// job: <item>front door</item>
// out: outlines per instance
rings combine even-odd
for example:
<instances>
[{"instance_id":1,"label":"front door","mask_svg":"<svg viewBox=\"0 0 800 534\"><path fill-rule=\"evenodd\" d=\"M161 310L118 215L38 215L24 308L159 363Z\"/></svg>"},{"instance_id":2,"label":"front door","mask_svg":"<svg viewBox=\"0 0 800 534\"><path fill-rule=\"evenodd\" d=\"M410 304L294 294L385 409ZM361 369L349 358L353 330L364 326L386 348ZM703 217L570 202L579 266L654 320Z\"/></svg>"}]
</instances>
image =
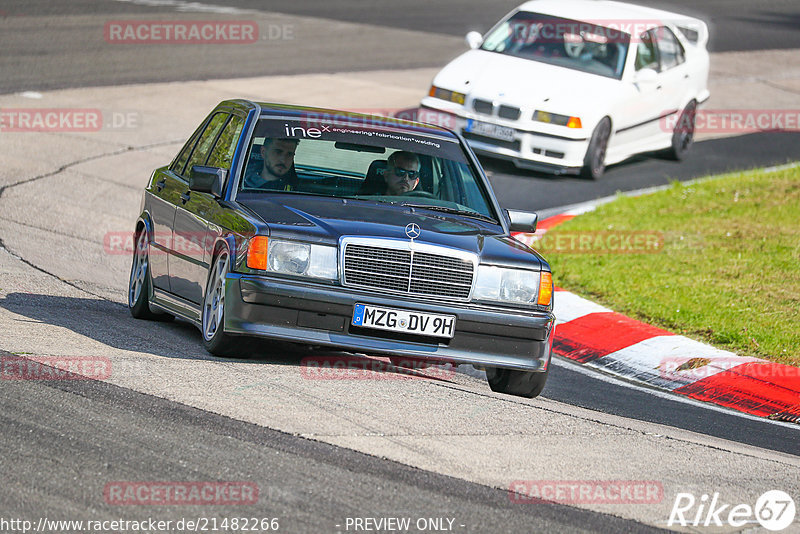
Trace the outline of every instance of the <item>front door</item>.
<instances>
[{"instance_id":1,"label":"front door","mask_svg":"<svg viewBox=\"0 0 800 534\"><path fill-rule=\"evenodd\" d=\"M183 186L175 214L173 229L174 253L170 258L170 275L172 292L185 299L195 303L201 304L213 251L214 237L208 234L208 222L219 209L218 201L212 194L189 190L192 166L205 165L230 170L231 162L244 123L241 118L218 112L212 119L197 146L185 169Z\"/></svg>"}]
</instances>

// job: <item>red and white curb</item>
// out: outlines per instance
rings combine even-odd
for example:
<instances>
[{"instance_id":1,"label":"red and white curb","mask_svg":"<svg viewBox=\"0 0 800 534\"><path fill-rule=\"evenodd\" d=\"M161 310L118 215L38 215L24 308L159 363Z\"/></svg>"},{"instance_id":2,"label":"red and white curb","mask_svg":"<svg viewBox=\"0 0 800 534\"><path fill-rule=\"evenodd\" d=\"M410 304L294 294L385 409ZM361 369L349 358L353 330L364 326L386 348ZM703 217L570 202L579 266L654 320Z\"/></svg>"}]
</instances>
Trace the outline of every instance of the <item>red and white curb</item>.
<instances>
[{"instance_id":1,"label":"red and white curb","mask_svg":"<svg viewBox=\"0 0 800 534\"><path fill-rule=\"evenodd\" d=\"M554 342L554 353L587 366L622 378L681 395L754 415L782 421L800 423L800 368L773 363L762 359L740 356L630 318L557 287L555 299L556 332ZM551 228L593 208L583 207L541 221L535 234L515 234L517 239L530 246Z\"/></svg>"}]
</instances>

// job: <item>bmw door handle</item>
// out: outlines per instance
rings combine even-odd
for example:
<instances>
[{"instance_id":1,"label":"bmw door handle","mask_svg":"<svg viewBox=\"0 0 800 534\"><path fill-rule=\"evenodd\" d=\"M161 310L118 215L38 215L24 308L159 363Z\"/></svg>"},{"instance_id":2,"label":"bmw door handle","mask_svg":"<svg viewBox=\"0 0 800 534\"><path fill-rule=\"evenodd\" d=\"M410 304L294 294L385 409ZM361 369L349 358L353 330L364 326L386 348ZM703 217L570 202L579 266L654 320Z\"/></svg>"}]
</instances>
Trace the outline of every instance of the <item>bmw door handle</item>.
<instances>
[{"instance_id":1,"label":"bmw door handle","mask_svg":"<svg viewBox=\"0 0 800 534\"><path fill-rule=\"evenodd\" d=\"M180 196L182 204L184 204L190 200L190 194L188 191L183 193Z\"/></svg>"},{"instance_id":2,"label":"bmw door handle","mask_svg":"<svg viewBox=\"0 0 800 534\"><path fill-rule=\"evenodd\" d=\"M158 192L162 192L160 191L165 187L166 183L166 181L164 178L156 183L156 187Z\"/></svg>"}]
</instances>

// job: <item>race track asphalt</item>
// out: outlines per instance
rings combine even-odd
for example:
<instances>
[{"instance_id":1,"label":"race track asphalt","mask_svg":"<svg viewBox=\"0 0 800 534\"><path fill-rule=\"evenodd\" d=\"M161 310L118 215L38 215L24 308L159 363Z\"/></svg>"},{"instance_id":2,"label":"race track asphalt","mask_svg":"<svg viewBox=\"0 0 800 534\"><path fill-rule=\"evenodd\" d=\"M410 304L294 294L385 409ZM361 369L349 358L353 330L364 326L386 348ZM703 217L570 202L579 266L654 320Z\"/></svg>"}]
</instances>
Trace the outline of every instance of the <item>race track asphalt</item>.
<instances>
[{"instance_id":1,"label":"race track asphalt","mask_svg":"<svg viewBox=\"0 0 800 534\"><path fill-rule=\"evenodd\" d=\"M121 370L109 382L0 382L2 433L0 516L53 519L231 517L241 511L233 507L118 507L103 500L104 484L119 480L252 480L258 483L263 498L246 515L281 517L285 532L337 532L346 517L451 517L463 532L645 532L664 526L672 500L678 491L722 491L732 499L753 502L764 490L780 488L799 496L796 476L800 446L796 428L717 411L591 376L566 363L557 363L542 399L527 401L490 393L482 380L459 374L447 382L391 380L334 384L301 380L297 355L257 351L247 360L223 361L204 354L197 330L185 323L150 324L132 320L123 306L124 288L97 288L91 283L120 268L114 261L102 266L80 263L93 254L97 243L72 239L72 229L22 221L26 205L57 213L64 202L87 201L109 220L125 209L118 193L58 192L66 184L56 175L2 191L0 199L30 203L0 212L0 273L0 347L18 355L109 355ZM484 30L515 2L369 2L298 1L290 3L221 0L210 4L178 2L76 0L70 3L15 0L0 5L0 93L263 75L438 67L464 49L462 34L469 29ZM799 134L766 133L697 143L688 161L678 164L646 156L613 167L597 182L523 172L497 160L482 159L505 207L540 210L715 172L800 160ZM249 49L234 45L210 48L109 45L101 38L104 22L121 18L218 18L254 17L262 28L291 25L298 39L265 42ZM716 31L711 46L716 52L800 47L796 8L791 2L748 3L713 1L701 5ZM655 506L511 504L505 487L514 479L653 479L663 480L666 498ZM55 169L14 159L3 166L1 186ZM143 156L112 139L89 141L131 156L133 169L176 150L170 144ZM96 224L94 219L69 210L64 225ZM125 183L125 168L114 179L126 192L141 185ZM219 15L219 6L260 12ZM146 85L131 89L132 102L147 92ZM24 261L11 254L28 240ZM670 3L677 8L701 9L688 1Z\"/></svg>"}]
</instances>

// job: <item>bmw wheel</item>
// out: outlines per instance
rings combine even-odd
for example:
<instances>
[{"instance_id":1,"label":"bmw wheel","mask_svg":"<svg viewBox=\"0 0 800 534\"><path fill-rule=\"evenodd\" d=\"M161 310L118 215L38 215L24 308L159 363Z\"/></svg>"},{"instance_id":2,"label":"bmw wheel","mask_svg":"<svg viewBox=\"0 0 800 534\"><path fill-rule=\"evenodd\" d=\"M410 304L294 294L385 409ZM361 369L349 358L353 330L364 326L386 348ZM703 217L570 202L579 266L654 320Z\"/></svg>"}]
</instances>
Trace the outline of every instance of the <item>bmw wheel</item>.
<instances>
[{"instance_id":1,"label":"bmw wheel","mask_svg":"<svg viewBox=\"0 0 800 534\"><path fill-rule=\"evenodd\" d=\"M605 162L607 147L611 132L611 122L608 117L604 117L598 124L594 131L584 159L584 166L581 172L583 176L588 178L597 179L601 177L605 170Z\"/></svg>"},{"instance_id":2,"label":"bmw wheel","mask_svg":"<svg viewBox=\"0 0 800 534\"><path fill-rule=\"evenodd\" d=\"M694 139L696 121L697 105L696 101L692 100L687 105L682 112L675 127L673 132L671 146L669 150L669 158L680 161L685 157L693 143Z\"/></svg>"},{"instance_id":3,"label":"bmw wheel","mask_svg":"<svg viewBox=\"0 0 800 534\"><path fill-rule=\"evenodd\" d=\"M225 288L229 257L227 251L223 251L215 257L206 287L202 308L202 320L201 324L204 346L211 353L218 356L231 356L235 347L235 341L232 336L224 333L225 301Z\"/></svg>"}]
</instances>

